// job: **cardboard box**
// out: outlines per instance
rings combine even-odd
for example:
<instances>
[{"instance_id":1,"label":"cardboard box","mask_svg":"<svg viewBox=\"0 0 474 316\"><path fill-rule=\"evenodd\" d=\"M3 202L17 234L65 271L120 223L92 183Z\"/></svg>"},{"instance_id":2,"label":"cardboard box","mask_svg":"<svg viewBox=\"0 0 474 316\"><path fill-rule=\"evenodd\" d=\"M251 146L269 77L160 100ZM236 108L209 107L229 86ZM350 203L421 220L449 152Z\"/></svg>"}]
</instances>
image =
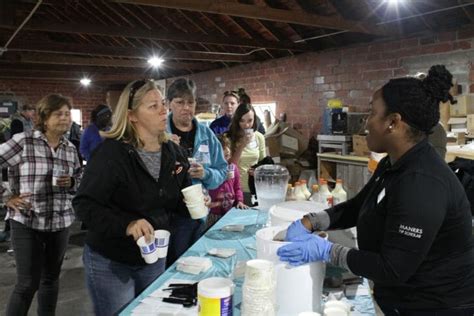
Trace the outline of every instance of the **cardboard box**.
<instances>
[{"instance_id":1,"label":"cardboard box","mask_svg":"<svg viewBox=\"0 0 474 316\"><path fill-rule=\"evenodd\" d=\"M453 117L461 117L465 116L469 114L474 114L474 95L469 94L469 95L465 94L467 95L460 95L456 97L457 103L455 104L450 105L450 116Z\"/></svg>"},{"instance_id":2,"label":"cardboard box","mask_svg":"<svg viewBox=\"0 0 474 316\"><path fill-rule=\"evenodd\" d=\"M451 117L448 122L449 128L450 131L456 133L466 133L467 131L467 118L465 117Z\"/></svg>"},{"instance_id":3,"label":"cardboard box","mask_svg":"<svg viewBox=\"0 0 474 316\"><path fill-rule=\"evenodd\" d=\"M307 148L309 140L306 137L284 123L278 123L277 122L278 126L273 126L269 129L265 135L267 154L272 157L293 158L300 156Z\"/></svg>"},{"instance_id":4,"label":"cardboard box","mask_svg":"<svg viewBox=\"0 0 474 316\"><path fill-rule=\"evenodd\" d=\"M370 151L367 145L367 143L365 135L353 135L352 137L353 147L353 151L355 155L360 156L368 156L370 155Z\"/></svg>"},{"instance_id":5,"label":"cardboard box","mask_svg":"<svg viewBox=\"0 0 474 316\"><path fill-rule=\"evenodd\" d=\"M467 130L468 134L473 135L474 135L474 114L470 114L468 115L467 116Z\"/></svg>"},{"instance_id":6,"label":"cardboard box","mask_svg":"<svg viewBox=\"0 0 474 316\"><path fill-rule=\"evenodd\" d=\"M440 102L439 106L440 114L440 120L441 124L447 132L449 130L448 127L448 122L450 118L450 112L451 104L448 100L448 102Z\"/></svg>"}]
</instances>

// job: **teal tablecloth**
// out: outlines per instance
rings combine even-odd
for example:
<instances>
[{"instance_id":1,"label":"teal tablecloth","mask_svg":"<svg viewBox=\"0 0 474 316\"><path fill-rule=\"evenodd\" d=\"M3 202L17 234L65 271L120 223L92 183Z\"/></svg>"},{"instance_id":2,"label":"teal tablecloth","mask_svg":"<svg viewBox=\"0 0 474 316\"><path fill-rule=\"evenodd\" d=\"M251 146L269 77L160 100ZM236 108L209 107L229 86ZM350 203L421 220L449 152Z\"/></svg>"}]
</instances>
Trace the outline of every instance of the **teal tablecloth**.
<instances>
[{"instance_id":1,"label":"teal tablecloth","mask_svg":"<svg viewBox=\"0 0 474 316\"><path fill-rule=\"evenodd\" d=\"M213 261L213 267L204 273L197 275L192 275L179 272L175 269L176 263L171 266L142 293L124 309L120 315L131 315L135 307L139 305L141 301L163 285L167 280L176 279L194 280L198 281L212 276L231 277L234 267L237 262L256 258L255 242L255 224L257 217L258 211L254 210L243 210L232 209L189 249L182 256L207 256ZM355 311L350 315L375 315L374 305L370 295L360 295L348 300L355 306ZM242 298L242 290L243 276L233 280L236 286L234 297L234 315L240 315L240 306ZM207 251L212 248L232 248L236 249L236 255L226 259L218 258L207 255ZM224 226L231 224L242 224L246 226L243 232L226 232L219 230ZM363 286L368 287L365 281Z\"/></svg>"}]
</instances>

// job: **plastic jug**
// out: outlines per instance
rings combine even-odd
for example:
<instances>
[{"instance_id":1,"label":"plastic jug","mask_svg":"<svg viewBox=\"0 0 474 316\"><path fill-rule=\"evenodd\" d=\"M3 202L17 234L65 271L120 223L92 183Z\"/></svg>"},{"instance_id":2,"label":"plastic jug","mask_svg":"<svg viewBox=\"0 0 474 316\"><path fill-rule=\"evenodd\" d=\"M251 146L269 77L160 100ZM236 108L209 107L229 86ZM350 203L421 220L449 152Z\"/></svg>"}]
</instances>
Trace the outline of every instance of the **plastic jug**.
<instances>
[{"instance_id":1,"label":"plastic jug","mask_svg":"<svg viewBox=\"0 0 474 316\"><path fill-rule=\"evenodd\" d=\"M288 184L290 178L288 170L284 166L278 165L263 165L255 168L254 178L259 210L268 211L270 207L285 200Z\"/></svg>"},{"instance_id":2,"label":"plastic jug","mask_svg":"<svg viewBox=\"0 0 474 316\"><path fill-rule=\"evenodd\" d=\"M337 179L335 188L331 193L333 196L333 204L335 205L346 201L347 199L347 194L345 190L343 188L343 180L341 179Z\"/></svg>"}]
</instances>

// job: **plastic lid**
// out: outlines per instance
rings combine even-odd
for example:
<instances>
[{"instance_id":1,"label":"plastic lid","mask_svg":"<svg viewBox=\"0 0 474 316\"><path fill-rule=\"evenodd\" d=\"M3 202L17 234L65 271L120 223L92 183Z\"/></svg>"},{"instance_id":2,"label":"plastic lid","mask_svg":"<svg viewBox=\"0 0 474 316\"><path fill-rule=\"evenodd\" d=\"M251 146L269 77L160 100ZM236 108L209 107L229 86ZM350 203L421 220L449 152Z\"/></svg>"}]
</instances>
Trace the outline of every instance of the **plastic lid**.
<instances>
[{"instance_id":1,"label":"plastic lid","mask_svg":"<svg viewBox=\"0 0 474 316\"><path fill-rule=\"evenodd\" d=\"M212 277L199 281L198 286L198 295L210 298L223 298L228 297L232 295L234 291L234 283L230 279L219 277Z\"/></svg>"}]
</instances>

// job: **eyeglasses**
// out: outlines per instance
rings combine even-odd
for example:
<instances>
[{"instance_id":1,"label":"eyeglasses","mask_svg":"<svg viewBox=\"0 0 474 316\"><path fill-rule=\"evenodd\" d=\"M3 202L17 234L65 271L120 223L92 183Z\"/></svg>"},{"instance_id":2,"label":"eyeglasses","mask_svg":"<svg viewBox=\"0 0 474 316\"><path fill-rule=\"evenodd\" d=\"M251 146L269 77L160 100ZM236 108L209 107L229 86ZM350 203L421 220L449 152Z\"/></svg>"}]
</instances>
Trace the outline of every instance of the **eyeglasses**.
<instances>
[{"instance_id":1,"label":"eyeglasses","mask_svg":"<svg viewBox=\"0 0 474 316\"><path fill-rule=\"evenodd\" d=\"M189 100L178 98L174 98L171 102L179 108L183 108L186 106L190 107L188 108L192 108L196 105L196 101L193 99L194 100Z\"/></svg>"},{"instance_id":2,"label":"eyeglasses","mask_svg":"<svg viewBox=\"0 0 474 316\"><path fill-rule=\"evenodd\" d=\"M132 102L136 92L137 91L146 84L148 80L136 80L130 88L128 104L128 109L132 110Z\"/></svg>"}]
</instances>

